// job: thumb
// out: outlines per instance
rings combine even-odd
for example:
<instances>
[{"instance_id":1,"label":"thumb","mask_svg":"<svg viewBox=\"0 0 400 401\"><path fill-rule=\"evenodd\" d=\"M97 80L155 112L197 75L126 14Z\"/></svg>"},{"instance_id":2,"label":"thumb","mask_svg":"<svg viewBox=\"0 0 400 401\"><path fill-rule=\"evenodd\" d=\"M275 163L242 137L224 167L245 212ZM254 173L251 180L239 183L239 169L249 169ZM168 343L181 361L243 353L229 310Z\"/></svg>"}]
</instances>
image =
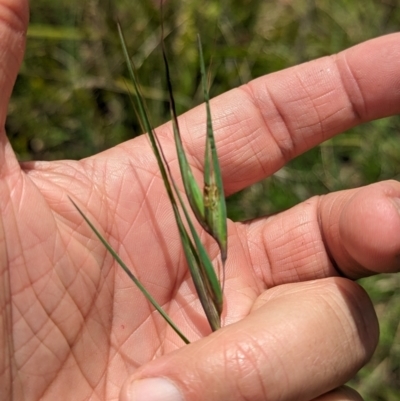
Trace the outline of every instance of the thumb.
<instances>
[{"instance_id":1,"label":"thumb","mask_svg":"<svg viewBox=\"0 0 400 401\"><path fill-rule=\"evenodd\" d=\"M6 117L8 104L11 94L23 57L25 46L26 33L29 17L29 9L28 0L0 0L0 93L0 143L4 144L5 139L3 129Z\"/></svg>"},{"instance_id":2,"label":"thumb","mask_svg":"<svg viewBox=\"0 0 400 401\"><path fill-rule=\"evenodd\" d=\"M355 283L343 278L330 278L308 282L282 285L266 291L257 301L252 312L243 320L226 327L207 337L142 366L125 384L120 395L120 401L218 401L222 400L239 401L250 400L255 401L296 400L310 401L344 384L366 363L375 348L378 337L378 327L372 304L363 290Z\"/></svg>"}]
</instances>

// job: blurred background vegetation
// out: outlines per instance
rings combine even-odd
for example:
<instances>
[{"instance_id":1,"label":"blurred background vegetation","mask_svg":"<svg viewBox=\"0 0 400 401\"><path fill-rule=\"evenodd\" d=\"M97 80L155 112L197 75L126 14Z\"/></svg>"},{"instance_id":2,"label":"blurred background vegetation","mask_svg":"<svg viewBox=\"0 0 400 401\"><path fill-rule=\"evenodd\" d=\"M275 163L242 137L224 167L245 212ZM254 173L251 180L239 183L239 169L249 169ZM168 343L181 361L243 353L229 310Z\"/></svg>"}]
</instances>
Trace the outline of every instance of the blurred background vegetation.
<instances>
[{"instance_id":1,"label":"blurred background vegetation","mask_svg":"<svg viewBox=\"0 0 400 401\"><path fill-rule=\"evenodd\" d=\"M25 60L16 84L9 110L7 131L20 160L79 159L101 151L142 133L130 104L124 80L126 72L116 30L116 20L121 22L142 82L154 126L169 119L163 67L159 50L160 25L158 0L37 0L31 3L31 23ZM320 0L164 0L166 42L179 112L189 109L202 101L195 34L201 34L207 60L211 61L211 92L214 96L264 74L275 71L318 57L331 54L373 37L396 31L400 25L400 6L397 0L338 0L331 2ZM400 179L400 117L394 117L359 126L295 159L273 176L230 198L228 202L230 216L238 221L283 210L313 195L362 185L389 178ZM373 299L381 324L381 339L379 347L372 360L351 383L369 401L399 401L400 395L400 275L386 275L361 281Z\"/></svg>"}]
</instances>

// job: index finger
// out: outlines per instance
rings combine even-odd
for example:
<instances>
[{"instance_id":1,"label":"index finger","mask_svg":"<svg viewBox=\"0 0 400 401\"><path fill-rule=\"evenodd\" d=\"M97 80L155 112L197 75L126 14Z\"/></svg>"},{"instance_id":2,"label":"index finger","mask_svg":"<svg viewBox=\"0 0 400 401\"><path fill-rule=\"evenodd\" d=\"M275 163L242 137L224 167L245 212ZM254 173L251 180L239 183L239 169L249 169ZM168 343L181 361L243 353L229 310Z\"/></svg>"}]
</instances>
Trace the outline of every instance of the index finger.
<instances>
[{"instance_id":1,"label":"index finger","mask_svg":"<svg viewBox=\"0 0 400 401\"><path fill-rule=\"evenodd\" d=\"M320 143L360 123L400 113L400 34L396 33L371 40L348 49L336 55L319 59L256 79L245 85L230 91L212 100L211 110L226 194L231 194L244 188L275 172L291 159ZM188 151L197 166L202 169L204 153L204 138L206 119L204 107L200 106L180 117L180 124Z\"/></svg>"}]
</instances>

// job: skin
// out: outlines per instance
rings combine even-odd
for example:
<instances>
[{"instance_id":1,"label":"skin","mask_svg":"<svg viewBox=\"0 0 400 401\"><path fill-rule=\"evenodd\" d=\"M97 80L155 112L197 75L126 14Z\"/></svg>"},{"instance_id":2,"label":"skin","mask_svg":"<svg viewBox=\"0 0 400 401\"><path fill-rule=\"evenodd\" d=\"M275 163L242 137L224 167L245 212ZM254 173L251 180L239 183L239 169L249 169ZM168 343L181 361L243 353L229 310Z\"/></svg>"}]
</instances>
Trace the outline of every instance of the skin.
<instances>
[{"instance_id":1,"label":"skin","mask_svg":"<svg viewBox=\"0 0 400 401\"><path fill-rule=\"evenodd\" d=\"M0 400L128 400L139 379L163 377L176 385L185 401L250 400L254 401L293 400L346 401L362 399L354 392L341 386L367 362L377 345L378 323L368 296L352 279L378 273L399 271L400 184L393 181L316 197L278 215L243 224L229 222L229 255L226 270L224 328L210 335L186 269L173 217L147 138L140 137L82 161L18 163L4 131L7 103L22 59L28 15L27 0L0 0L0 230ZM400 34L395 34L366 42L341 53L260 78L213 100L211 105L226 194L231 194L276 171L293 157L358 123L400 113ZM102 247L67 199L70 195L89 216L193 343L186 347L164 323ZM182 116L180 122L191 165L201 174L204 145L205 111L202 106ZM157 130L173 171L178 172L169 123ZM204 235L205 240L217 263L217 247Z\"/></svg>"}]
</instances>

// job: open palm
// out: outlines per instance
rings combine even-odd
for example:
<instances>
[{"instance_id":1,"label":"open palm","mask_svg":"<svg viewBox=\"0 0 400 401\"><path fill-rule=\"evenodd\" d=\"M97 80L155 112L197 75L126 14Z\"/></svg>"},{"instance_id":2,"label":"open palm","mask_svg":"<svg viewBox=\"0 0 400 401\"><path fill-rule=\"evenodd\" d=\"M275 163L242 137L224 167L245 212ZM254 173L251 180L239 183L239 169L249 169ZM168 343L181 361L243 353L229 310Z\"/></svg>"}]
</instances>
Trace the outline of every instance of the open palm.
<instances>
[{"instance_id":1,"label":"open palm","mask_svg":"<svg viewBox=\"0 0 400 401\"><path fill-rule=\"evenodd\" d=\"M18 163L3 130L0 135L0 311L0 336L3 356L0 362L0 377L5 399L61 399L116 399L126 378L148 362L183 347L182 341L162 320L99 242L71 204L69 196L80 206L190 340L199 340L210 333L188 274L172 211L147 139L140 137L96 156L80 161ZM227 328L207 338L210 356L230 337L235 341L234 366L239 367L240 354L255 363L251 344L258 338L262 345L260 319L293 339L290 333L298 328L285 326L316 300L321 300L321 315L327 313L321 295L331 292L336 304L349 304L353 296L368 306L372 329L347 344L339 338L343 353L358 350L339 374L304 390L303 400L308 400L344 383L369 357L376 342L376 325L366 297L356 285L348 280L331 278L342 274L351 278L397 269L396 256L400 246L394 235L399 229L400 222L394 202L388 201L400 195L399 183L393 182L312 199L282 214L246 224L229 223L229 254L226 274L224 324ZM358 123L398 112L400 108L399 65L399 36L392 35L356 47L335 57L323 59L258 80L215 99L211 104L226 194L231 194L274 172L290 159L326 139ZM0 8L2 40L0 47L1 122L3 128L8 98L22 57L27 6L23 0L3 1ZM181 117L180 123L192 165L200 177L204 150L205 111L201 106ZM171 128L168 124L157 130L173 172L178 174ZM360 331L357 307L339 308L345 316L330 318L330 324L340 326L350 315L354 321L347 329L352 333ZM178 379L188 400L201 400L188 390L190 381L181 373ZM218 248L204 233L204 239L217 264ZM272 314L274 302L285 312L285 323ZM316 315L302 320L302 329L312 331ZM377 237L377 220L386 228L378 235L379 243L369 241L373 234ZM262 386L241 395L256 400ZM324 344L319 352L339 364ZM200 359L199 342L191 346ZM377 67L381 72L372 83L372 75ZM223 347L224 358L230 355L230 347ZM268 302L262 318L258 314ZM315 339L327 334L322 329ZM304 338L299 335L296 340L300 345ZM252 328L251 336L243 327ZM313 298L295 295L313 294ZM355 227L364 231L361 237Z\"/></svg>"}]
</instances>

